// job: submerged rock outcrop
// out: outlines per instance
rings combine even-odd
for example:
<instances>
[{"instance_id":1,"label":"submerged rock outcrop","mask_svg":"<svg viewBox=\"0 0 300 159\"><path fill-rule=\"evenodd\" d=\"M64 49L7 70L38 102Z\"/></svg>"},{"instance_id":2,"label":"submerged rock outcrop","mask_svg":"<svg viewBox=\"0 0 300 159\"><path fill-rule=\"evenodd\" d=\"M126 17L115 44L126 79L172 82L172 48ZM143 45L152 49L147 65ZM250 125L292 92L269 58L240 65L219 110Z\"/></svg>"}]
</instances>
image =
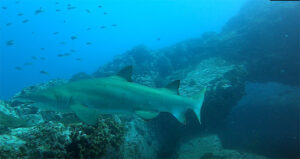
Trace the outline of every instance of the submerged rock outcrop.
<instances>
[{"instance_id":1,"label":"submerged rock outcrop","mask_svg":"<svg viewBox=\"0 0 300 159\"><path fill-rule=\"evenodd\" d=\"M221 141L218 136L214 135L209 135L211 136L205 136L194 138L194 139L184 143L181 145L177 153L178 155L178 159L230 159L267 159L267 157L257 155L249 153L244 153L234 150L224 149L222 145Z\"/></svg>"},{"instance_id":2,"label":"submerged rock outcrop","mask_svg":"<svg viewBox=\"0 0 300 159\"><path fill-rule=\"evenodd\" d=\"M125 53L118 56L112 61L102 66L92 75L81 73L74 76L70 81L74 81L87 78L100 77L111 75L127 65L133 65L133 81L151 87L162 87L174 80L182 80L179 92L183 96L191 96L206 87L207 91L202 111L202 124L197 123L192 113L187 112L187 125L182 125L167 113L161 113L154 121L146 122L134 116L129 116L101 115L96 126L90 126L83 123L72 113L61 113L50 111L42 111L23 101L19 101L17 96L69 82L62 80L55 80L39 85L26 88L9 101L0 101L0 158L133 158L149 159L158 158L256 158L261 157L250 154L231 150L224 150L217 136L198 137L199 134L218 133L223 130L228 115L244 95L246 82L251 81L267 82L274 81L291 85L300 85L300 46L299 15L300 5L296 3L278 3L264 2L253 0L248 2L238 15L229 21L220 33L206 33L200 38L182 42L164 49L152 50L144 46L139 46ZM183 143L187 138L197 135L195 139Z\"/></svg>"}]
</instances>

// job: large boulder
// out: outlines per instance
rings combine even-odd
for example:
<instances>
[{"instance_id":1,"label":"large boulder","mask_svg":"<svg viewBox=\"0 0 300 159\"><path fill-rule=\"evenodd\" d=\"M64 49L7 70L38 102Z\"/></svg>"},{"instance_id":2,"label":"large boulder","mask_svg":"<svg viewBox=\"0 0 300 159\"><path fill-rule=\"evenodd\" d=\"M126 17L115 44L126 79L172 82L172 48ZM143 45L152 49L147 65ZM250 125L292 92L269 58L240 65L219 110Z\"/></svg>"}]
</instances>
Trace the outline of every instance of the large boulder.
<instances>
[{"instance_id":1,"label":"large boulder","mask_svg":"<svg viewBox=\"0 0 300 159\"><path fill-rule=\"evenodd\" d=\"M214 135L210 135L208 136L204 136L195 138L186 142L181 145L177 154L178 154L178 159L225 159L229 158L236 159L267 159L266 157L257 155L254 154L241 152L234 150L227 149L223 148L221 141L218 136Z\"/></svg>"}]
</instances>

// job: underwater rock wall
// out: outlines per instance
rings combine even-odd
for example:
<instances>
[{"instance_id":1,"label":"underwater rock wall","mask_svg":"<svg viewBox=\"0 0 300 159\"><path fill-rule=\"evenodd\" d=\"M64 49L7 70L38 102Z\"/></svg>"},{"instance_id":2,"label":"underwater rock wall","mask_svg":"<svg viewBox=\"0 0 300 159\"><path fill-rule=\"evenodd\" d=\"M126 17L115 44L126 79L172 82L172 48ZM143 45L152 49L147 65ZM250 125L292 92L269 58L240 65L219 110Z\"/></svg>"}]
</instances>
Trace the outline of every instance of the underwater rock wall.
<instances>
[{"instance_id":1,"label":"underwater rock wall","mask_svg":"<svg viewBox=\"0 0 300 159\"><path fill-rule=\"evenodd\" d=\"M271 158L299 158L299 153L300 147L299 143L300 135L299 131L300 129L300 116L299 112L300 104L299 100L300 98L300 88L272 82L268 83L248 83L246 86L246 95L240 100L235 108L231 112L227 119L224 129L219 135L222 141L223 145L227 148L247 150L267 156Z\"/></svg>"},{"instance_id":2,"label":"underwater rock wall","mask_svg":"<svg viewBox=\"0 0 300 159\"><path fill-rule=\"evenodd\" d=\"M219 44L218 49L220 49L219 53L225 58L236 63L245 63L249 74L248 79L255 82L277 82L289 85L300 85L300 34L300 11L300 4L296 2L273 2L257 0L250 0L240 11L238 15L231 19L224 27L219 37Z\"/></svg>"},{"instance_id":3,"label":"underwater rock wall","mask_svg":"<svg viewBox=\"0 0 300 159\"><path fill-rule=\"evenodd\" d=\"M48 111L40 111L29 103L18 101L16 97L29 92L50 87L59 84L67 81L50 81L44 84L26 88L9 101L0 101L0 158L86 158L90 156L97 158L139 158L143 159L166 158L174 155L178 151L182 155L178 158L188 158L189 156L184 156L184 151L199 158L227 157L231 155L244 156L236 152L216 154L197 150L197 148L202 149L208 141L217 145L213 151L217 150L223 152L219 139L215 137L199 138L181 146L181 142L186 137L211 131L215 132L222 128L224 120L244 94L246 81L257 81L261 82L274 81L291 85L299 85L300 77L299 33L300 5L292 3L281 4L281 2L271 4L257 0L250 0L238 15L230 20L221 33L206 33L201 38L188 40L166 48L152 51L144 46L139 46L125 53L118 56L111 62L101 67L94 73L92 77L101 77L113 74L125 66L134 65L133 81L152 87L161 87L174 80L181 79L180 94L184 96L191 96L207 86L206 97L201 114L203 123L200 128L192 114L187 113L189 121L186 126L182 126L170 115L162 114L151 122L147 123L136 117L108 116L100 116L97 126L89 126L81 123L73 113L67 114ZM92 76L82 73L75 76L71 81L88 78Z\"/></svg>"}]
</instances>

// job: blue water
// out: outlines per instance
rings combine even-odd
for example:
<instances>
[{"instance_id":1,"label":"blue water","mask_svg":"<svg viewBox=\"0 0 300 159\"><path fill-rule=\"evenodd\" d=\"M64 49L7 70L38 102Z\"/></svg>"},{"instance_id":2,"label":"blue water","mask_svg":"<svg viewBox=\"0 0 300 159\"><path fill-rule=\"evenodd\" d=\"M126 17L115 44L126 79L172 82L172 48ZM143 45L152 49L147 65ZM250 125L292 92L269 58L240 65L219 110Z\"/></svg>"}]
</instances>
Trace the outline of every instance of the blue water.
<instances>
[{"instance_id":1,"label":"blue water","mask_svg":"<svg viewBox=\"0 0 300 159\"><path fill-rule=\"evenodd\" d=\"M237 13L245 0L213 0L209 1L199 0L132 0L128 1L122 0L77 0L59 1L45 0L41 1L33 0L0 0L0 71L0 99L7 99L24 87L49 80L55 78L62 78L67 79L77 72L85 72L92 73L100 66L109 61L115 56L124 52L140 44L145 45L151 49L157 49L165 47L187 39L200 37L202 33L208 31L219 32L224 24ZM57 54L71 53L73 55L65 57L58 57ZM6 42L13 39L14 45L7 46ZM68 10L68 4L77 8ZM34 13L41 8L42 13L36 14ZM75 36L78 38L71 41L71 36ZM23 66L28 62L33 64L29 66ZM48 74L41 74L40 71L48 72ZM30 20L26 23L22 23L25 19ZM32 55L38 58L36 60L32 59ZM22 70L14 69L21 66ZM16 15L20 13L25 14L21 16ZM88 41L92 45L85 45ZM103 30L101 26L107 27ZM12 25L7 26L8 22ZM54 35L55 31L59 34ZM71 50L75 50L74 54ZM75 59L80 58L80 61ZM58 13L56 9L60 10Z\"/></svg>"}]
</instances>

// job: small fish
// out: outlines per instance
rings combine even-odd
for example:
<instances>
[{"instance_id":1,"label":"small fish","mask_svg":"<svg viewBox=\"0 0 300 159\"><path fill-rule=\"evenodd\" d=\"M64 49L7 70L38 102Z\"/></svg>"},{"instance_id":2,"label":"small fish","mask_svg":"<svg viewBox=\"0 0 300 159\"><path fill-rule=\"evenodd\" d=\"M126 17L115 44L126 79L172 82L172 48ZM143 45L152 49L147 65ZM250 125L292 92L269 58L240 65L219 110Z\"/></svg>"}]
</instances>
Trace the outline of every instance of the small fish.
<instances>
[{"instance_id":1,"label":"small fish","mask_svg":"<svg viewBox=\"0 0 300 159\"><path fill-rule=\"evenodd\" d=\"M58 1L55 3L56 5L60 4Z\"/></svg>"},{"instance_id":2,"label":"small fish","mask_svg":"<svg viewBox=\"0 0 300 159\"><path fill-rule=\"evenodd\" d=\"M35 34L35 32L32 32L32 34Z\"/></svg>"},{"instance_id":3,"label":"small fish","mask_svg":"<svg viewBox=\"0 0 300 159\"><path fill-rule=\"evenodd\" d=\"M105 26L100 26L101 29L105 29L107 27Z\"/></svg>"},{"instance_id":4,"label":"small fish","mask_svg":"<svg viewBox=\"0 0 300 159\"><path fill-rule=\"evenodd\" d=\"M89 42L86 42L86 45L91 45L93 43Z\"/></svg>"},{"instance_id":5,"label":"small fish","mask_svg":"<svg viewBox=\"0 0 300 159\"><path fill-rule=\"evenodd\" d=\"M71 49L70 48L70 52L75 53L76 51L77 50Z\"/></svg>"},{"instance_id":6,"label":"small fish","mask_svg":"<svg viewBox=\"0 0 300 159\"><path fill-rule=\"evenodd\" d=\"M65 55L61 54L57 54L58 57L63 57Z\"/></svg>"},{"instance_id":7,"label":"small fish","mask_svg":"<svg viewBox=\"0 0 300 159\"><path fill-rule=\"evenodd\" d=\"M68 53L65 53L62 55L66 56L70 56L72 54Z\"/></svg>"},{"instance_id":8,"label":"small fish","mask_svg":"<svg viewBox=\"0 0 300 159\"><path fill-rule=\"evenodd\" d=\"M39 10L38 8L35 12L36 15L44 12L44 9L43 11L41 6Z\"/></svg>"},{"instance_id":9,"label":"small fish","mask_svg":"<svg viewBox=\"0 0 300 159\"><path fill-rule=\"evenodd\" d=\"M35 56L30 57L34 60L37 60L37 57Z\"/></svg>"},{"instance_id":10,"label":"small fish","mask_svg":"<svg viewBox=\"0 0 300 159\"><path fill-rule=\"evenodd\" d=\"M10 22L5 25L7 26L11 26L13 24Z\"/></svg>"},{"instance_id":11,"label":"small fish","mask_svg":"<svg viewBox=\"0 0 300 159\"><path fill-rule=\"evenodd\" d=\"M90 29L92 28L87 28L88 31L92 30Z\"/></svg>"},{"instance_id":12,"label":"small fish","mask_svg":"<svg viewBox=\"0 0 300 159\"><path fill-rule=\"evenodd\" d=\"M40 48L41 51L44 51L46 49L44 48Z\"/></svg>"},{"instance_id":13,"label":"small fish","mask_svg":"<svg viewBox=\"0 0 300 159\"><path fill-rule=\"evenodd\" d=\"M26 19L22 21L22 23L26 23L30 21L27 19Z\"/></svg>"},{"instance_id":14,"label":"small fish","mask_svg":"<svg viewBox=\"0 0 300 159\"><path fill-rule=\"evenodd\" d=\"M66 20L64 20L63 23L66 23Z\"/></svg>"},{"instance_id":15,"label":"small fish","mask_svg":"<svg viewBox=\"0 0 300 159\"><path fill-rule=\"evenodd\" d=\"M79 58L76 58L77 61L81 61L83 59Z\"/></svg>"},{"instance_id":16,"label":"small fish","mask_svg":"<svg viewBox=\"0 0 300 159\"><path fill-rule=\"evenodd\" d=\"M106 15L109 13L105 12L102 14Z\"/></svg>"},{"instance_id":17,"label":"small fish","mask_svg":"<svg viewBox=\"0 0 300 159\"><path fill-rule=\"evenodd\" d=\"M77 7L73 6L71 6L66 9L70 10L75 9Z\"/></svg>"},{"instance_id":18,"label":"small fish","mask_svg":"<svg viewBox=\"0 0 300 159\"><path fill-rule=\"evenodd\" d=\"M44 57L40 57L41 60L46 60L46 58Z\"/></svg>"},{"instance_id":19,"label":"small fish","mask_svg":"<svg viewBox=\"0 0 300 159\"><path fill-rule=\"evenodd\" d=\"M115 27L117 26L117 24L113 24L110 26Z\"/></svg>"},{"instance_id":20,"label":"small fish","mask_svg":"<svg viewBox=\"0 0 300 159\"><path fill-rule=\"evenodd\" d=\"M102 8L102 6L100 5L98 5L98 8Z\"/></svg>"},{"instance_id":21,"label":"small fish","mask_svg":"<svg viewBox=\"0 0 300 159\"><path fill-rule=\"evenodd\" d=\"M8 8L5 6L0 7L4 10L6 10Z\"/></svg>"},{"instance_id":22,"label":"small fish","mask_svg":"<svg viewBox=\"0 0 300 159\"><path fill-rule=\"evenodd\" d=\"M64 45L67 43L65 42L61 41L63 42L61 42L58 44Z\"/></svg>"},{"instance_id":23,"label":"small fish","mask_svg":"<svg viewBox=\"0 0 300 159\"><path fill-rule=\"evenodd\" d=\"M15 69L18 70L22 70L22 67L18 66L16 66Z\"/></svg>"},{"instance_id":24,"label":"small fish","mask_svg":"<svg viewBox=\"0 0 300 159\"><path fill-rule=\"evenodd\" d=\"M19 16L23 16L25 14L21 13L16 14Z\"/></svg>"},{"instance_id":25,"label":"small fish","mask_svg":"<svg viewBox=\"0 0 300 159\"><path fill-rule=\"evenodd\" d=\"M90 13L92 12L88 9L86 9L87 14L88 13Z\"/></svg>"},{"instance_id":26,"label":"small fish","mask_svg":"<svg viewBox=\"0 0 300 159\"><path fill-rule=\"evenodd\" d=\"M26 62L25 61L24 66L30 66L34 63L30 62Z\"/></svg>"},{"instance_id":27,"label":"small fish","mask_svg":"<svg viewBox=\"0 0 300 159\"><path fill-rule=\"evenodd\" d=\"M158 41L159 41L162 39L160 38L155 39Z\"/></svg>"},{"instance_id":28,"label":"small fish","mask_svg":"<svg viewBox=\"0 0 300 159\"><path fill-rule=\"evenodd\" d=\"M55 35L59 34L59 32L53 32L53 35Z\"/></svg>"},{"instance_id":29,"label":"small fish","mask_svg":"<svg viewBox=\"0 0 300 159\"><path fill-rule=\"evenodd\" d=\"M41 74L47 75L49 73L43 70L41 70L40 73Z\"/></svg>"},{"instance_id":30,"label":"small fish","mask_svg":"<svg viewBox=\"0 0 300 159\"><path fill-rule=\"evenodd\" d=\"M287 38L290 36L287 34L285 34L284 37Z\"/></svg>"},{"instance_id":31,"label":"small fish","mask_svg":"<svg viewBox=\"0 0 300 159\"><path fill-rule=\"evenodd\" d=\"M7 46L11 46L14 45L14 40L8 40L6 43Z\"/></svg>"},{"instance_id":32,"label":"small fish","mask_svg":"<svg viewBox=\"0 0 300 159\"><path fill-rule=\"evenodd\" d=\"M76 40L77 38L77 36L71 36L71 40Z\"/></svg>"},{"instance_id":33,"label":"small fish","mask_svg":"<svg viewBox=\"0 0 300 159\"><path fill-rule=\"evenodd\" d=\"M60 12L61 10L60 9L56 9L56 12Z\"/></svg>"},{"instance_id":34,"label":"small fish","mask_svg":"<svg viewBox=\"0 0 300 159\"><path fill-rule=\"evenodd\" d=\"M19 4L21 2L17 1L16 0L15 4Z\"/></svg>"}]
</instances>

